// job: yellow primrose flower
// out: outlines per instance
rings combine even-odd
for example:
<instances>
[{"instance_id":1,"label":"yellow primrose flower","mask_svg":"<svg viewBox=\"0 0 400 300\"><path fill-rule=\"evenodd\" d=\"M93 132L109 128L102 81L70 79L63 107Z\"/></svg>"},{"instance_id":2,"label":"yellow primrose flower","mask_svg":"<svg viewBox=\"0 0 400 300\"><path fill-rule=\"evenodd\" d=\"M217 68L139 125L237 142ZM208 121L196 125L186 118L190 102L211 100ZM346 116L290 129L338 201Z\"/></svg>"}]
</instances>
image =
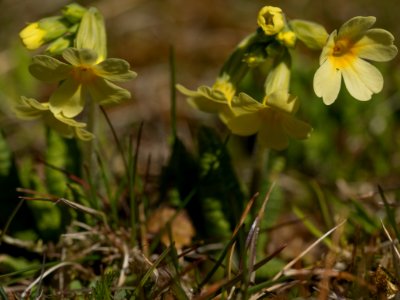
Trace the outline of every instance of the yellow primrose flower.
<instances>
[{"instance_id":1,"label":"yellow primrose flower","mask_svg":"<svg viewBox=\"0 0 400 300\"><path fill-rule=\"evenodd\" d=\"M125 82L135 77L136 73L130 70L129 63L121 59L110 58L96 64L98 56L94 51L87 49L80 49L68 48L63 52L62 56L69 64L60 61L52 57L44 55L38 55L33 58L33 61L29 68L31 74L40 80L47 82L61 82L57 89L51 96L49 100L49 109L56 115L61 114L68 118L72 118L82 112L86 100L88 96L94 101L102 105L119 101L130 98L130 92L112 83L112 81L117 82Z\"/></svg>"},{"instance_id":2,"label":"yellow primrose flower","mask_svg":"<svg viewBox=\"0 0 400 300\"><path fill-rule=\"evenodd\" d=\"M376 21L375 17L369 17L356 17L351 19L342 25L338 32L335 30L329 37L320 57L320 66L314 77L314 90L317 96L322 98L326 105L332 104L336 99L340 90L342 75L347 89L352 96L357 99L363 101L370 100L372 94L380 92L383 87L383 78L378 69L370 64L367 60L380 62L392 60L397 55L397 48L393 44L394 38L392 34L386 30L377 28L369 29Z\"/></svg>"},{"instance_id":3,"label":"yellow primrose flower","mask_svg":"<svg viewBox=\"0 0 400 300\"><path fill-rule=\"evenodd\" d=\"M225 122L231 113L230 108L231 102L234 96L236 91L234 86L229 80L229 76L223 76L219 77L211 88L207 86L200 86L196 91L190 90L179 84L176 87L180 92L188 97L188 101L190 105L201 111L211 113L218 113L220 117Z\"/></svg>"},{"instance_id":4,"label":"yellow primrose flower","mask_svg":"<svg viewBox=\"0 0 400 300\"><path fill-rule=\"evenodd\" d=\"M70 118L67 118L61 114L54 114L50 111L50 107L49 102L41 103L36 100L31 98L21 97L21 103L15 107L15 112L17 116L23 119L35 119L42 118L46 124L55 130L61 135L68 138L77 137L82 140L89 140L93 139L94 135L84 129L87 125L84 123L78 122Z\"/></svg>"},{"instance_id":5,"label":"yellow primrose flower","mask_svg":"<svg viewBox=\"0 0 400 300\"><path fill-rule=\"evenodd\" d=\"M257 101L245 93L241 93L232 100L232 111L234 115L227 121L227 126L234 134L246 136L258 133L258 138L262 146L278 150L284 150L288 145L288 136L297 139L304 139L308 138L312 130L310 125L294 117L299 105L297 98L283 91L277 91L265 97L263 103Z\"/></svg>"},{"instance_id":6,"label":"yellow primrose flower","mask_svg":"<svg viewBox=\"0 0 400 300\"><path fill-rule=\"evenodd\" d=\"M265 6L259 11L257 20L258 24L262 29L266 35L274 35L281 31L284 27L285 25L285 21L283 13L281 9L282 8L270 6Z\"/></svg>"},{"instance_id":7,"label":"yellow primrose flower","mask_svg":"<svg viewBox=\"0 0 400 300\"><path fill-rule=\"evenodd\" d=\"M34 50L40 47L45 43L55 39L65 34L68 30L67 26L61 17L51 17L45 18L37 22L32 23L28 25L21 31L19 35L22 41L26 48L30 50Z\"/></svg>"}]
</instances>

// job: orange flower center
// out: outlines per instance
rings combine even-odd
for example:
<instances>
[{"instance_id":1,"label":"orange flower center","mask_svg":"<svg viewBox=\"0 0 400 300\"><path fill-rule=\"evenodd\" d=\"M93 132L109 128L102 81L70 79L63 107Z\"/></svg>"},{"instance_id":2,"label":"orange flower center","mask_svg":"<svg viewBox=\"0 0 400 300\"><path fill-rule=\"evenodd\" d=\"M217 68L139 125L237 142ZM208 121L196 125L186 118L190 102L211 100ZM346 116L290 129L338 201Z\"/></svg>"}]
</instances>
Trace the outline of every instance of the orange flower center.
<instances>
[{"instance_id":1,"label":"orange flower center","mask_svg":"<svg viewBox=\"0 0 400 300\"><path fill-rule=\"evenodd\" d=\"M73 68L71 76L78 82L82 84L86 84L92 81L97 77L92 67L83 65L78 67Z\"/></svg>"},{"instance_id":2,"label":"orange flower center","mask_svg":"<svg viewBox=\"0 0 400 300\"><path fill-rule=\"evenodd\" d=\"M329 58L332 63L336 69L340 70L350 66L356 58L357 57L352 48L352 44L349 40L345 39L341 39L341 40L336 41L333 47L331 55Z\"/></svg>"}]
</instances>

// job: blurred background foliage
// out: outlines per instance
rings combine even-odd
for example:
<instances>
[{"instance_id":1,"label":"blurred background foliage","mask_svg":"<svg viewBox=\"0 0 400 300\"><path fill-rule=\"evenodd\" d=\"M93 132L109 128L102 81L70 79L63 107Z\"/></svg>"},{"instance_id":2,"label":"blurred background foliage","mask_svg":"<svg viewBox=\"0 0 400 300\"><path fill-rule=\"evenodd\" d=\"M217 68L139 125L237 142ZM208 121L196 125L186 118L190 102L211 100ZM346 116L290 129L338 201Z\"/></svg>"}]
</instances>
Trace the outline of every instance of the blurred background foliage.
<instances>
[{"instance_id":1,"label":"blurred background foliage","mask_svg":"<svg viewBox=\"0 0 400 300\"><path fill-rule=\"evenodd\" d=\"M138 167L139 173L144 173L151 156L150 176L158 176L168 161L170 152L170 80L168 60L170 46L174 47L176 56L177 81L191 89L203 84L211 85L225 59L241 39L256 29L256 14L263 5L280 6L289 18L304 19L321 23L330 33L351 17L361 15L373 15L377 17L376 27L385 28L394 34L397 47L400 39L400 29L396 12L400 10L400 2L393 0L357 0L353 1L337 0L286 0L281 1L217 0L188 1L178 0L106 0L101 1L76 1L85 6L96 6L105 16L108 35L110 57L120 57L130 62L132 69L139 74L138 78L124 86L133 93L133 99L120 105L106 108L112 123L119 135L137 134L135 129L140 122L144 124L140 155ZM279 192L273 195L282 203L275 208L282 212L285 203L297 206L328 228L334 220L320 215L320 204L326 201L338 204L335 214L350 214L358 208L349 199L364 201L372 213L377 211L374 199L377 184L387 191L397 191L400 186L400 97L398 89L400 85L400 56L389 63L376 64L385 77L384 90L367 103L352 99L343 88L337 101L328 108L313 94L312 77L318 66L319 53L309 51L299 44L294 54L291 92L300 97L302 105L299 115L314 127L311 138L306 141L291 141L289 148L281 152L271 152L269 158L271 181L278 180ZM20 178L21 182L8 182L15 166L1 166L2 188L9 187L9 191L1 190L1 207L10 202L18 203L14 187L20 184L30 187L36 176L43 176L44 167L36 162L46 155L46 132L40 123L20 121L12 114L12 104L22 95L43 100L50 94L50 90L30 76L27 69L32 54L23 49L17 34L28 23L57 12L69 1L31 0L1 0L0 5L0 125L8 149L2 152L14 156L19 167L34 170L32 178ZM189 107L182 95L177 96L177 134L189 149L196 149L194 138L201 123L218 129L223 139L228 133L216 116L204 114ZM238 177L244 187L250 183L252 166L251 159L253 138L230 138L228 146ZM109 155L109 168L116 173L122 173L122 161L116 154L116 147L110 145L111 133L104 124L104 137L99 137L101 148ZM271 239L288 240L294 235L285 231L276 236L271 232ZM25 223L31 223L29 213Z\"/></svg>"}]
</instances>

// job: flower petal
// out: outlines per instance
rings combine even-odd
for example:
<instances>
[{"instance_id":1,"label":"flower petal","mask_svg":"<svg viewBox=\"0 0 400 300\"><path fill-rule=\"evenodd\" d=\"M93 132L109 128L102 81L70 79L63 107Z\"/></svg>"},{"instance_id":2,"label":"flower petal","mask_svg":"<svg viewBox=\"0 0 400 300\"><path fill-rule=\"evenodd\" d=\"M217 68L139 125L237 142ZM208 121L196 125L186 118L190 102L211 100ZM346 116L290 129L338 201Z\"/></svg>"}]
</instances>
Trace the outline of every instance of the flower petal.
<instances>
[{"instance_id":1,"label":"flower petal","mask_svg":"<svg viewBox=\"0 0 400 300\"><path fill-rule=\"evenodd\" d=\"M63 58L72 65L75 66L90 65L94 65L98 57L95 51L89 49L85 49L67 48L62 54Z\"/></svg>"},{"instance_id":2,"label":"flower petal","mask_svg":"<svg viewBox=\"0 0 400 300\"><path fill-rule=\"evenodd\" d=\"M335 45L335 40L337 36L337 31L335 30L330 34L328 38L325 46L322 50L319 60L320 65L321 65L326 61L328 57L333 51L333 49Z\"/></svg>"},{"instance_id":3,"label":"flower petal","mask_svg":"<svg viewBox=\"0 0 400 300\"><path fill-rule=\"evenodd\" d=\"M188 89L183 86L178 84L176 87L182 94L188 96L188 100L189 104L198 109L205 112L212 113L224 113L225 109L229 109L228 102L225 96L222 92L213 90L207 86L200 86L197 91L193 91Z\"/></svg>"},{"instance_id":4,"label":"flower petal","mask_svg":"<svg viewBox=\"0 0 400 300\"><path fill-rule=\"evenodd\" d=\"M48 103L41 103L36 100L32 98L27 98L23 96L21 98L21 102L14 107L15 114L20 118L23 119L35 119L40 117L44 114L43 113L49 110L48 105Z\"/></svg>"},{"instance_id":5,"label":"flower petal","mask_svg":"<svg viewBox=\"0 0 400 300\"><path fill-rule=\"evenodd\" d=\"M341 71L336 69L332 64L329 59L323 63L317 71L314 76L313 84L314 90L317 96L323 98L323 102L327 105L332 104L336 99L339 93L341 84Z\"/></svg>"},{"instance_id":6,"label":"flower petal","mask_svg":"<svg viewBox=\"0 0 400 300\"><path fill-rule=\"evenodd\" d=\"M287 91L289 90L289 86L291 71L291 57L289 51L286 50L284 54L279 59L275 60L272 69L269 73L266 80L265 85L265 90L267 95L279 90Z\"/></svg>"},{"instance_id":7,"label":"flower petal","mask_svg":"<svg viewBox=\"0 0 400 300\"><path fill-rule=\"evenodd\" d=\"M356 41L363 36L368 29L375 23L376 19L375 17L371 16L365 17L361 16L357 16L349 20L340 27L338 34L338 39L344 38L348 39L352 41Z\"/></svg>"},{"instance_id":8,"label":"flower petal","mask_svg":"<svg viewBox=\"0 0 400 300\"><path fill-rule=\"evenodd\" d=\"M281 113L277 112L272 109L263 112L263 117L258 139L261 145L265 147L270 148L277 150L282 150L287 147L289 142L285 132L282 125Z\"/></svg>"},{"instance_id":9,"label":"flower petal","mask_svg":"<svg viewBox=\"0 0 400 300\"><path fill-rule=\"evenodd\" d=\"M232 133L243 136L247 136L255 134L260 129L261 123L261 119L257 111L254 113L246 113L236 116L227 119L227 126L232 132Z\"/></svg>"},{"instance_id":10,"label":"flower petal","mask_svg":"<svg viewBox=\"0 0 400 300\"><path fill-rule=\"evenodd\" d=\"M94 66L95 73L99 76L111 81L120 82L124 82L133 79L138 75L136 73L130 70L130 66L128 62L121 59L111 58L105 60L98 64Z\"/></svg>"},{"instance_id":11,"label":"flower petal","mask_svg":"<svg viewBox=\"0 0 400 300\"><path fill-rule=\"evenodd\" d=\"M127 90L116 85L102 78L97 78L92 81L90 85L86 85L93 100L97 102L101 105L112 103L117 103L123 100L131 98L131 93Z\"/></svg>"},{"instance_id":12,"label":"flower petal","mask_svg":"<svg viewBox=\"0 0 400 300\"><path fill-rule=\"evenodd\" d=\"M358 58L354 60L354 61L351 67L342 70L344 80L346 87L351 95L355 98L359 100L364 101L370 100L373 93L377 93L381 91L383 87L383 79L382 75L376 67L365 61Z\"/></svg>"},{"instance_id":13,"label":"flower petal","mask_svg":"<svg viewBox=\"0 0 400 300\"><path fill-rule=\"evenodd\" d=\"M260 110L265 108L265 105L257 101L250 96L244 93L239 93L239 95L238 96L233 98L232 101L232 110L235 114L239 115L239 114L255 112L260 111Z\"/></svg>"},{"instance_id":14,"label":"flower petal","mask_svg":"<svg viewBox=\"0 0 400 300\"><path fill-rule=\"evenodd\" d=\"M300 103L297 97L289 94L288 95L287 91L277 91L265 97L265 104L278 110L282 111L286 113L292 114L296 113L299 107Z\"/></svg>"},{"instance_id":15,"label":"flower petal","mask_svg":"<svg viewBox=\"0 0 400 300\"><path fill-rule=\"evenodd\" d=\"M311 132L312 132L312 128L309 124L294 117L289 115L285 115L287 116L283 116L282 122L282 126L287 134L292 137L298 139L305 139L309 137Z\"/></svg>"},{"instance_id":16,"label":"flower petal","mask_svg":"<svg viewBox=\"0 0 400 300\"><path fill-rule=\"evenodd\" d=\"M371 29L367 31L366 35L357 42L353 47L354 51L359 57L370 60L382 62L391 60L396 56L398 51L397 47L393 45L394 38L391 33L383 29Z\"/></svg>"},{"instance_id":17,"label":"flower petal","mask_svg":"<svg viewBox=\"0 0 400 300\"><path fill-rule=\"evenodd\" d=\"M73 79L69 78L61 83L59 87L52 95L49 100L50 104L50 110L55 114L61 113L68 118L72 118L79 114L83 110L84 106L85 98L82 87L78 84Z\"/></svg>"},{"instance_id":18,"label":"flower petal","mask_svg":"<svg viewBox=\"0 0 400 300\"><path fill-rule=\"evenodd\" d=\"M68 77L72 67L52 57L45 55L38 55L33 58L31 65L29 66L29 70L32 75L38 79L47 82L58 82Z\"/></svg>"}]
</instances>

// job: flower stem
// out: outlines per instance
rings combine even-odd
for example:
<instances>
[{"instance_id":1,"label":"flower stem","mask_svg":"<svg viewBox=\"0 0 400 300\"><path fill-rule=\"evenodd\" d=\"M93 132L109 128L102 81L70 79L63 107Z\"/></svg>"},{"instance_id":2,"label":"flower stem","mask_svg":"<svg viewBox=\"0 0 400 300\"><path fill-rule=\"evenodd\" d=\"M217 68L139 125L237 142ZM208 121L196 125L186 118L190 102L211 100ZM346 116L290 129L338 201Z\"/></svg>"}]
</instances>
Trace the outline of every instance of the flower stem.
<instances>
[{"instance_id":1,"label":"flower stem","mask_svg":"<svg viewBox=\"0 0 400 300\"><path fill-rule=\"evenodd\" d=\"M259 135L257 135L255 144L254 148L253 159L253 165L252 176L250 184L250 194L253 195L256 193L260 193L260 199L263 199L267 190L266 189L267 166L268 164L269 150L262 145L260 143L259 139Z\"/></svg>"},{"instance_id":2,"label":"flower stem","mask_svg":"<svg viewBox=\"0 0 400 300\"><path fill-rule=\"evenodd\" d=\"M100 204L96 195L98 180L97 181L98 174L96 166L95 143L95 138L86 142L83 147L83 165L85 169L84 172L86 179L89 184L90 188L87 195L90 202L93 208L98 209L100 208ZM98 109L96 105L89 95L88 95L87 101L88 105L87 122L87 127L88 131L92 132L96 137L97 133L97 129Z\"/></svg>"}]
</instances>

